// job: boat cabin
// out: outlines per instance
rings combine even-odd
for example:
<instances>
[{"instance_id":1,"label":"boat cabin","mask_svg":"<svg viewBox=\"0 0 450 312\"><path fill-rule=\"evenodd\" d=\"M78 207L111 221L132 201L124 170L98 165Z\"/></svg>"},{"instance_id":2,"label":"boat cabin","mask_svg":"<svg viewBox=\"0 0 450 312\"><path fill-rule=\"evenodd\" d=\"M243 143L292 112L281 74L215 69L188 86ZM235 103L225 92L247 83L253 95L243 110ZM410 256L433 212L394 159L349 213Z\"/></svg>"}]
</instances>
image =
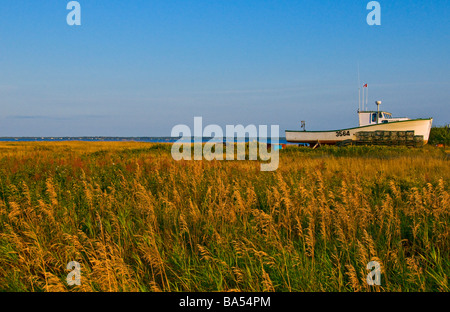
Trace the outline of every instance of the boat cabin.
<instances>
[{"instance_id":1,"label":"boat cabin","mask_svg":"<svg viewBox=\"0 0 450 312\"><path fill-rule=\"evenodd\" d=\"M387 123L397 121L409 120L409 118L399 117L392 117L392 114L388 112L382 111L358 111L359 119L359 126L364 126L377 124L382 123Z\"/></svg>"}]
</instances>

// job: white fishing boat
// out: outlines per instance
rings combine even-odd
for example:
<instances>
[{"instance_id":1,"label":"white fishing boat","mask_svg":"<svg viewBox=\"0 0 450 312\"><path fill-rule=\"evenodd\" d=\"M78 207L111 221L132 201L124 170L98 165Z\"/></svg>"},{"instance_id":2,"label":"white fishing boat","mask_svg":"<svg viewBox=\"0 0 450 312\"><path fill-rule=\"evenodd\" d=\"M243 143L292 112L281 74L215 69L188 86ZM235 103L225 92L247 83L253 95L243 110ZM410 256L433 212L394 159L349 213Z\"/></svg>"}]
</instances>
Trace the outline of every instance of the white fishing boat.
<instances>
[{"instance_id":1,"label":"white fishing boat","mask_svg":"<svg viewBox=\"0 0 450 312\"><path fill-rule=\"evenodd\" d=\"M348 140L356 141L359 132L393 131L406 132L414 131L414 136L423 136L423 142L425 145L428 141L433 119L432 118L418 119L411 119L403 117L392 117L391 113L384 111L380 111L379 107L382 103L377 101L377 111L365 110L358 110L359 120L359 127L326 131L285 130L286 138L287 142L294 143L325 144L333 145Z\"/></svg>"}]
</instances>

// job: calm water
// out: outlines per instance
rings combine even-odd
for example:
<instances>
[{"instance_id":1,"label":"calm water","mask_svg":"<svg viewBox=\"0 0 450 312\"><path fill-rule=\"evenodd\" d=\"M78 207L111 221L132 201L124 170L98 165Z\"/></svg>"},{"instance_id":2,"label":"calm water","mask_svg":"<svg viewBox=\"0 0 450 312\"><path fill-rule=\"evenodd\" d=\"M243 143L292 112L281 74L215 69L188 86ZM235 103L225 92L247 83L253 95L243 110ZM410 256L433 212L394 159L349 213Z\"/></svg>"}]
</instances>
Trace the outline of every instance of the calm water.
<instances>
[{"instance_id":1,"label":"calm water","mask_svg":"<svg viewBox=\"0 0 450 312\"><path fill-rule=\"evenodd\" d=\"M162 143L171 143L175 142L180 138L168 137L0 137L0 141L7 142L46 142L77 141L86 141L90 142L94 141L103 142L101 141L118 142L128 142L132 141L137 142ZM288 144L285 138L279 138L279 144ZM211 138L203 138L203 142L207 142L211 140ZM235 139L236 142L243 142L244 138ZM249 142L249 138L245 138L245 142ZM270 138L268 138L266 142L270 143ZM215 142L216 140L211 141Z\"/></svg>"}]
</instances>

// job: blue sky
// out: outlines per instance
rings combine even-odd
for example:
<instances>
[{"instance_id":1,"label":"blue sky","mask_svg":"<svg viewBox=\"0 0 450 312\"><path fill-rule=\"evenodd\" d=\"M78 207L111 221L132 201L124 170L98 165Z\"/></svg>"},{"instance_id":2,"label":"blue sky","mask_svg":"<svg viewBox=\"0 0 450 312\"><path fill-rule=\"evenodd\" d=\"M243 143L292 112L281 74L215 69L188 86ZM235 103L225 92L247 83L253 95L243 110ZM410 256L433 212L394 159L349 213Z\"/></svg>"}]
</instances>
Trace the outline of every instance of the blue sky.
<instances>
[{"instance_id":1,"label":"blue sky","mask_svg":"<svg viewBox=\"0 0 450 312\"><path fill-rule=\"evenodd\" d=\"M369 26L366 22L368 1L293 1L235 0L157 1L80 0L82 26L67 26L67 0L3 1L0 8L0 136L170 136L171 128L178 124L193 125L193 116L203 116L203 124L280 125L280 131L299 129L301 120L306 120L307 130L336 129L357 125L358 91L357 66L359 62L361 83L369 83L369 104L375 108L374 100L383 100L382 108L396 115L414 118L435 117L434 125L449 124L450 84L450 2L446 0L416 1L381 1L381 26Z\"/></svg>"}]
</instances>

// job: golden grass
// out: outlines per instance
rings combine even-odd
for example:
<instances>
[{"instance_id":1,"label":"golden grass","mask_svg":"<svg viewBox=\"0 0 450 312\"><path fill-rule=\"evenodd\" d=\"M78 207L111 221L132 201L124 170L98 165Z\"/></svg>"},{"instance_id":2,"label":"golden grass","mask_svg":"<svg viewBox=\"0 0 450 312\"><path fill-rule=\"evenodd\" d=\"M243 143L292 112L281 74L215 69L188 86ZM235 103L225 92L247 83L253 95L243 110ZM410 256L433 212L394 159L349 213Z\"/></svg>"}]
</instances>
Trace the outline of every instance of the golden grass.
<instances>
[{"instance_id":1,"label":"golden grass","mask_svg":"<svg viewBox=\"0 0 450 312\"><path fill-rule=\"evenodd\" d=\"M448 291L450 245L449 214L449 165L442 152L431 147L415 150L403 148L325 148L315 151L294 147L281 151L279 169L274 172L261 172L257 161L174 161L170 154L170 145L126 142L83 142L31 143L0 143L0 290L19 291ZM382 264L382 286L368 286L366 264L374 260ZM81 286L68 286L66 264L74 260L81 264Z\"/></svg>"}]
</instances>

